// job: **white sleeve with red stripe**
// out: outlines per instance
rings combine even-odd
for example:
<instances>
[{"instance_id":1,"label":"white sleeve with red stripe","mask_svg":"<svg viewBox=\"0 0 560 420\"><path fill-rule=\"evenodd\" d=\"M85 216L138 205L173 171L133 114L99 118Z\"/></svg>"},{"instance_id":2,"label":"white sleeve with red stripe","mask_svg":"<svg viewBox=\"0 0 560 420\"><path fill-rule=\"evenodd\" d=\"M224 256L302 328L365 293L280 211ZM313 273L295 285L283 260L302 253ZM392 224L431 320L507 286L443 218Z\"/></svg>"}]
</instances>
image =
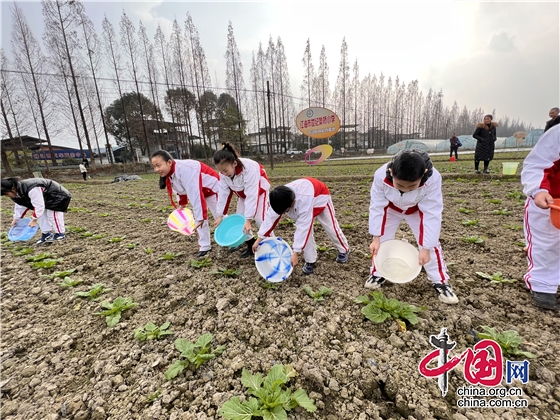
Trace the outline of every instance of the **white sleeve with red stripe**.
<instances>
[{"instance_id":1,"label":"white sleeve with red stripe","mask_svg":"<svg viewBox=\"0 0 560 420\"><path fill-rule=\"evenodd\" d=\"M220 179L219 184L218 198L217 209L217 215L226 215L228 210L230 199L231 199L232 191L229 186L227 180L227 176L219 174Z\"/></svg>"},{"instance_id":2,"label":"white sleeve with red stripe","mask_svg":"<svg viewBox=\"0 0 560 420\"><path fill-rule=\"evenodd\" d=\"M207 214L205 202L203 202L202 181L202 176L199 165L197 169L176 165L176 174L178 179L186 193L192 205L195 220L199 222L207 219Z\"/></svg>"},{"instance_id":3,"label":"white sleeve with red stripe","mask_svg":"<svg viewBox=\"0 0 560 420\"><path fill-rule=\"evenodd\" d=\"M375 172L370 193L369 222L369 233L374 236L381 236L383 221L386 207L388 206L389 202L385 196L383 183L386 176L385 165Z\"/></svg>"},{"instance_id":4,"label":"white sleeve with red stripe","mask_svg":"<svg viewBox=\"0 0 560 420\"><path fill-rule=\"evenodd\" d=\"M260 187L260 178L261 178L259 165L255 162L245 160L244 165L245 165L244 172L244 183L245 205L245 218L249 220L253 220L256 214Z\"/></svg>"},{"instance_id":5,"label":"white sleeve with red stripe","mask_svg":"<svg viewBox=\"0 0 560 420\"><path fill-rule=\"evenodd\" d=\"M545 192L551 193L551 187L545 173L546 170L552 168L556 162L560 159L560 125L552 128L542 135L536 144L523 162L523 168L521 174L521 182L524 187L523 191L526 196L532 197L539 192Z\"/></svg>"},{"instance_id":6,"label":"white sleeve with red stripe","mask_svg":"<svg viewBox=\"0 0 560 420\"><path fill-rule=\"evenodd\" d=\"M298 253L301 252L306 245L310 232L313 227L314 196L300 194L296 199L295 207L298 211L297 219L295 221L295 225L296 229L294 234L293 251Z\"/></svg>"},{"instance_id":7,"label":"white sleeve with red stripe","mask_svg":"<svg viewBox=\"0 0 560 420\"><path fill-rule=\"evenodd\" d=\"M434 167L432 176L427 181L424 188L426 188L424 197L418 203L418 207L420 212L421 220L419 244L421 247L430 249L438 246L441 228L442 214L443 210L442 183L441 175Z\"/></svg>"},{"instance_id":8,"label":"white sleeve with red stripe","mask_svg":"<svg viewBox=\"0 0 560 420\"><path fill-rule=\"evenodd\" d=\"M25 212L29 210L27 207L19 205L20 204L15 203L14 212L14 216L12 217L16 220L18 220L22 218L25 213Z\"/></svg>"},{"instance_id":9,"label":"white sleeve with red stripe","mask_svg":"<svg viewBox=\"0 0 560 420\"><path fill-rule=\"evenodd\" d=\"M45 204L43 194L43 187L35 187L29 191L28 195L34 208L35 216L36 218L40 218L43 214L45 210Z\"/></svg>"},{"instance_id":10,"label":"white sleeve with red stripe","mask_svg":"<svg viewBox=\"0 0 560 420\"><path fill-rule=\"evenodd\" d=\"M269 237L282 215L278 215L270 206L266 213L263 221L259 229L257 234L260 239L264 239L265 237Z\"/></svg>"}]
</instances>

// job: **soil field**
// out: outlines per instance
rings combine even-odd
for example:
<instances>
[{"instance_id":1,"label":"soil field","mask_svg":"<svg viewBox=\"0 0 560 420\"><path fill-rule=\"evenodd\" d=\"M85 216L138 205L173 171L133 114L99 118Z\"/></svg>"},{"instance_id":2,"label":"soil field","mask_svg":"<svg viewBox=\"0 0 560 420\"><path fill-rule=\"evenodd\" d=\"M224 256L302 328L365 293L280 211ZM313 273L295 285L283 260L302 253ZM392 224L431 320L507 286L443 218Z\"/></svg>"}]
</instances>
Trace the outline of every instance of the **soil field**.
<instances>
[{"instance_id":1,"label":"soil field","mask_svg":"<svg viewBox=\"0 0 560 420\"><path fill-rule=\"evenodd\" d=\"M304 388L319 409L312 414L298 408L288 414L292 419L558 419L560 415L560 329L558 313L536 310L522 280L526 267L522 229L524 200L518 178L446 176L443 185L445 201L441 241L453 288L460 300L458 305L445 305L438 300L424 273L408 284L384 286L385 295L423 308L416 323L403 332L394 320L375 325L360 313L363 306L353 301L368 291L362 287L369 271L368 205L371 177L351 177L327 180L339 219L352 249L347 265L336 264L330 242L320 226L315 227L316 244L321 247L315 275L304 276L299 265L288 280L277 289L266 288L251 259L244 261L213 244L210 267L195 268L189 263L198 249L195 237L185 237L167 229L168 199L154 177L128 183L64 183L73 195L70 212L66 214L68 239L50 246L34 247L30 255L17 256L16 244L2 243L1 327L2 399L1 417L8 419L218 419L220 406L233 396L248 396L240 380L242 370L266 374L275 363L291 364L298 374L290 383L293 389ZM475 344L482 326L517 331L524 340L520 348L538 355L531 360L528 384L515 380L512 386L522 388L527 408L458 408L457 388L469 385L463 377L462 363L449 373L449 392L443 398L436 379L423 378L418 371L419 361L434 349L428 338L446 327L451 341L458 343L450 356L458 355ZM181 337L193 341L206 332L213 334L213 345L226 345L224 353L195 370L189 368L168 382L163 372L180 357L173 340ZM86 291L98 282L111 289L102 298L129 297L139 305L125 312L116 327L109 328L100 312L100 302L77 297L75 291ZM159 326L168 320L174 333L159 340L138 341L133 331L151 321ZM63 260L52 269L33 269L25 258L48 251ZM45 275L75 268L70 277L84 282L66 289ZM332 295L317 303L302 290L305 284L316 290L322 285L333 289ZM12 203L3 197L1 231L10 229ZM515 283L493 283L478 276L476 272L501 273ZM239 278L224 278L210 273L219 267L243 270ZM274 232L291 242L294 226L284 222ZM402 225L397 237L415 241L409 229ZM170 252L183 254L169 261L160 257ZM483 243L468 243L466 237L479 237ZM284 181L272 178L273 186Z\"/></svg>"}]
</instances>

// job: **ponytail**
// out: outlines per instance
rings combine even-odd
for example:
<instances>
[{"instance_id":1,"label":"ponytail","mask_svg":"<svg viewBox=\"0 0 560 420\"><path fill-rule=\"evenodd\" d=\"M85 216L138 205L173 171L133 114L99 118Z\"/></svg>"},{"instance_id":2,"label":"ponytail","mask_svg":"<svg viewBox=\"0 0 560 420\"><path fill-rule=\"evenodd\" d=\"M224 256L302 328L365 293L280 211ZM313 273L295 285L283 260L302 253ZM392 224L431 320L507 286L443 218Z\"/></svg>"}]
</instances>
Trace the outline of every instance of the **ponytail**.
<instances>
[{"instance_id":1,"label":"ponytail","mask_svg":"<svg viewBox=\"0 0 560 420\"><path fill-rule=\"evenodd\" d=\"M214 153L213 158L215 165L223 162L228 163L233 165L235 161L240 168L244 169L243 164L240 159L239 154L234 146L230 142L222 143L222 148Z\"/></svg>"},{"instance_id":2,"label":"ponytail","mask_svg":"<svg viewBox=\"0 0 560 420\"><path fill-rule=\"evenodd\" d=\"M19 178L15 177L14 178L10 178L2 179L1 182L1 196L3 196L10 192L15 188L17 189L17 185L20 180Z\"/></svg>"}]
</instances>

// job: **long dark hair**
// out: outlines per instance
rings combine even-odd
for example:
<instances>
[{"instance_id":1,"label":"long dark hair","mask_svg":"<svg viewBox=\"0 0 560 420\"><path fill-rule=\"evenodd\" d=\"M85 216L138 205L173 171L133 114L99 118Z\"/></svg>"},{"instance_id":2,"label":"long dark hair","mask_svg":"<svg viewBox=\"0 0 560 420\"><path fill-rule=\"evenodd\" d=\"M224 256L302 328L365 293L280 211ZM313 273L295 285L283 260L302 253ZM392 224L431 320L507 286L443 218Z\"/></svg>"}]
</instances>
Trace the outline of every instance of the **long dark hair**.
<instances>
[{"instance_id":1,"label":"long dark hair","mask_svg":"<svg viewBox=\"0 0 560 420\"><path fill-rule=\"evenodd\" d=\"M231 143L227 142L222 144L222 148L214 153L213 158L215 165L223 162L228 163L233 165L234 162L237 162L237 164L240 168L244 169L243 163L241 162L239 154L235 147Z\"/></svg>"},{"instance_id":2,"label":"long dark hair","mask_svg":"<svg viewBox=\"0 0 560 420\"><path fill-rule=\"evenodd\" d=\"M3 196L10 192L15 188L17 189L17 185L20 180L19 178L15 177L11 178L1 179L1 193L0 195Z\"/></svg>"},{"instance_id":3,"label":"long dark hair","mask_svg":"<svg viewBox=\"0 0 560 420\"><path fill-rule=\"evenodd\" d=\"M173 161L174 160L170 153L164 150L158 150L152 154L151 158L157 157L161 157L165 162L168 162L169 160ZM166 177L160 177L159 182L159 188L161 189L165 189L166 187Z\"/></svg>"}]
</instances>

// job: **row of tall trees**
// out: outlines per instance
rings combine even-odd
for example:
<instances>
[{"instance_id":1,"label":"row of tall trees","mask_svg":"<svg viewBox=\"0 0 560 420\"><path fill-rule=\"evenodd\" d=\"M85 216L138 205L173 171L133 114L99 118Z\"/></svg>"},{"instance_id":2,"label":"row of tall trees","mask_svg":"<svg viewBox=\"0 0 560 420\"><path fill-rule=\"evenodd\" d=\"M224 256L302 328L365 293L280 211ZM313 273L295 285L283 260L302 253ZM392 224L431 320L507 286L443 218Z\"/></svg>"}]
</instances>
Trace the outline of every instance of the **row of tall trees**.
<instances>
[{"instance_id":1,"label":"row of tall trees","mask_svg":"<svg viewBox=\"0 0 560 420\"><path fill-rule=\"evenodd\" d=\"M453 132L467 135L482 118L483 110L444 106L443 91L422 93L416 80L407 84L397 78L373 75L361 76L358 60L350 61L346 39L342 40L338 73L332 90L325 47L323 46L316 66L311 53L311 41L307 40L302 58L303 74L299 99L292 96L286 50L281 39L270 37L265 47L261 42L253 54L249 72L249 85L245 86L244 67L234 34L233 25L229 22L224 55L226 62L225 88L213 87L205 53L198 31L189 13L182 24L175 18L168 38L159 25L152 39L141 21L136 25L123 10L118 29L105 16L98 34L82 3L75 0L42 0L42 10L45 28L42 43L34 36L18 3L12 6L12 62L2 57L1 130L15 140L25 134L45 138L51 151L53 139L62 134L75 136L81 151L94 151L110 144L110 135L120 145L147 155L159 148L173 149L179 157L205 157L223 141L233 142L246 154L252 145L272 144L275 151L283 151L293 146L296 136L295 117L298 110L311 106L329 107L341 117L343 128L335 140L338 147L353 148L384 148L403 138L446 138ZM498 135L505 136L531 127L505 116L501 122ZM57 164L52 152L51 164Z\"/></svg>"}]
</instances>

